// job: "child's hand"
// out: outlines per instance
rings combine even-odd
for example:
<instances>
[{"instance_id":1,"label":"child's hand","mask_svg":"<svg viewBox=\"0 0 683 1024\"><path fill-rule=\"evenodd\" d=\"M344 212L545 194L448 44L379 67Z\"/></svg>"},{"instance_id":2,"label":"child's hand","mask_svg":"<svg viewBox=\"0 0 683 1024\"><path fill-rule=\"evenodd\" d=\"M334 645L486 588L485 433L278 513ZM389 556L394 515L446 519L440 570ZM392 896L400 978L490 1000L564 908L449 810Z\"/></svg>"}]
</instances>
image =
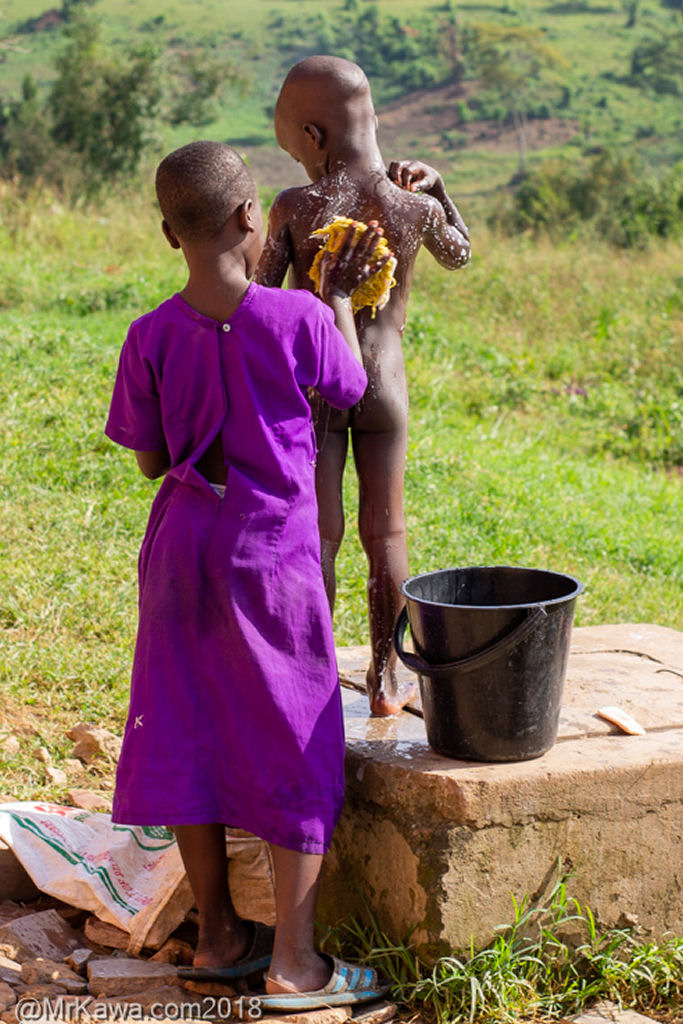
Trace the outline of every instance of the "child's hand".
<instances>
[{"instance_id":1,"label":"child's hand","mask_svg":"<svg viewBox=\"0 0 683 1024\"><path fill-rule=\"evenodd\" d=\"M419 161L391 161L388 172L389 178L400 187L411 192L431 192L435 186L442 184L441 177L435 169L428 165Z\"/></svg>"},{"instance_id":2,"label":"child's hand","mask_svg":"<svg viewBox=\"0 0 683 1024\"><path fill-rule=\"evenodd\" d=\"M371 264L370 261L384 233L373 220L357 241L353 241L360 227L354 222L347 229L340 246L334 253L324 252L320 264L320 280L319 293L324 302L329 302L333 295L348 297L362 284L386 265L393 255L389 252Z\"/></svg>"}]
</instances>

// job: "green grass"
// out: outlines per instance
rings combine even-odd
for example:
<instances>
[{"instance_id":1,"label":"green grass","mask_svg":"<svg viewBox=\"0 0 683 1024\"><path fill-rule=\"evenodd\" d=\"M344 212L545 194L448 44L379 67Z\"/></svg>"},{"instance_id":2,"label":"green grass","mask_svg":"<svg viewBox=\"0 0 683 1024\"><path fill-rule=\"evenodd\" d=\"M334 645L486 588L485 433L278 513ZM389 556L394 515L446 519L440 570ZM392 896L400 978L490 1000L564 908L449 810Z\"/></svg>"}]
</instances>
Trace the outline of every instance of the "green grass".
<instances>
[{"instance_id":1,"label":"green grass","mask_svg":"<svg viewBox=\"0 0 683 1024\"><path fill-rule=\"evenodd\" d=\"M426 964L411 950L410 939L398 944L382 933L371 914L368 927L353 920L326 937L330 947L374 966L392 981L392 997L430 1021L458 1024L475 1021L488 1024L510 1024L522 1020L548 1021L566 1019L601 999L645 1013L658 1013L674 1021L683 1001L683 939L671 936L660 944L646 941L625 927L599 931L590 908L582 906L568 894L567 878L561 876L547 897L533 905L526 896L519 904L513 899L514 917L512 923L498 927L496 938L488 947L463 951L439 958L434 964Z\"/></svg>"}]
</instances>

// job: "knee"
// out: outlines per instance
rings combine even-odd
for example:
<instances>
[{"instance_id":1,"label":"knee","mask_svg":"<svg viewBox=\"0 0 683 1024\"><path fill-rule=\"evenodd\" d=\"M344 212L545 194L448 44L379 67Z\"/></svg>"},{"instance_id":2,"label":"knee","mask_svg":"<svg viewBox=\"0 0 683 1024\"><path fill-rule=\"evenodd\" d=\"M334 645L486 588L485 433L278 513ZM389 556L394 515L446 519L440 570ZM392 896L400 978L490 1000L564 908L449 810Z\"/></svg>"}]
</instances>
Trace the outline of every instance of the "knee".
<instances>
[{"instance_id":1,"label":"knee","mask_svg":"<svg viewBox=\"0 0 683 1024\"><path fill-rule=\"evenodd\" d=\"M345 527L344 518L342 514L334 517L328 517L319 523L319 528L323 555L330 554L333 558L339 549L343 539Z\"/></svg>"},{"instance_id":2,"label":"knee","mask_svg":"<svg viewBox=\"0 0 683 1024\"><path fill-rule=\"evenodd\" d=\"M393 511L389 509L381 509L367 515L362 515L359 519L359 533L362 545L365 551L369 553L377 549L384 549L397 546L405 545L406 537L405 519L402 508Z\"/></svg>"}]
</instances>

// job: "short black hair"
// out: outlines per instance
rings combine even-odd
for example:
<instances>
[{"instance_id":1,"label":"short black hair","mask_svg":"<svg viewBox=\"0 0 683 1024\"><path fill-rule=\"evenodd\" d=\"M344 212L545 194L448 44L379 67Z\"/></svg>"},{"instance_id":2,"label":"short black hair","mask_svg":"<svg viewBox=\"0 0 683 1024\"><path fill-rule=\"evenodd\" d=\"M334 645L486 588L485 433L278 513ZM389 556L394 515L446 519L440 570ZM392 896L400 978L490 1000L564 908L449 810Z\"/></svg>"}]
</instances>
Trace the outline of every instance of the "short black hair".
<instances>
[{"instance_id":1,"label":"short black hair","mask_svg":"<svg viewBox=\"0 0 683 1024\"><path fill-rule=\"evenodd\" d=\"M156 193L163 217L179 239L194 240L217 237L228 219L241 204L256 193L255 182L246 164L236 151L226 144L212 141L197 141L177 149L166 156L156 171Z\"/></svg>"}]
</instances>

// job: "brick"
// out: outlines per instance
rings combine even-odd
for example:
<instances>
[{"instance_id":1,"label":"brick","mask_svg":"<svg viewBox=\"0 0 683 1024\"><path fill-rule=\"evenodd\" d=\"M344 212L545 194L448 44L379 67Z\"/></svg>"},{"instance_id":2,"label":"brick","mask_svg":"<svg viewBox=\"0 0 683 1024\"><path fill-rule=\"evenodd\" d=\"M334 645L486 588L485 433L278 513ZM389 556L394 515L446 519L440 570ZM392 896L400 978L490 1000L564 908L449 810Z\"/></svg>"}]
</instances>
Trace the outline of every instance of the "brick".
<instances>
[{"instance_id":1,"label":"brick","mask_svg":"<svg viewBox=\"0 0 683 1024\"><path fill-rule=\"evenodd\" d=\"M191 965L194 958L194 949L189 943L177 938L170 938L150 959L151 961L179 965Z\"/></svg>"},{"instance_id":2,"label":"brick","mask_svg":"<svg viewBox=\"0 0 683 1024\"><path fill-rule=\"evenodd\" d=\"M21 963L42 956L58 961L63 960L71 952L82 945L81 938L62 918L56 910L50 909L18 918L0 927L0 945L11 951L11 957Z\"/></svg>"},{"instance_id":3,"label":"brick","mask_svg":"<svg viewBox=\"0 0 683 1024\"><path fill-rule=\"evenodd\" d=\"M107 957L89 961L87 969L91 993L97 997L123 996L144 991L154 986L169 985L177 982L177 971L172 965L141 960L134 958Z\"/></svg>"},{"instance_id":4,"label":"brick","mask_svg":"<svg viewBox=\"0 0 683 1024\"><path fill-rule=\"evenodd\" d=\"M76 973L84 976L86 973L86 966L88 962L94 955L92 949L82 948L78 948L71 953L65 959L65 963Z\"/></svg>"},{"instance_id":5,"label":"brick","mask_svg":"<svg viewBox=\"0 0 683 1024\"><path fill-rule=\"evenodd\" d=\"M71 806L93 812L111 812L111 801L99 793L86 789L73 788L67 791L67 798Z\"/></svg>"},{"instance_id":6,"label":"brick","mask_svg":"<svg viewBox=\"0 0 683 1024\"><path fill-rule=\"evenodd\" d=\"M84 933L87 940L97 945L117 949L126 949L130 941L130 934L127 932L107 922L102 921L95 916L91 916L86 920L84 928Z\"/></svg>"},{"instance_id":7,"label":"brick","mask_svg":"<svg viewBox=\"0 0 683 1024\"><path fill-rule=\"evenodd\" d=\"M107 730L88 723L80 723L66 732L67 737L77 743L71 755L88 764L97 758L105 757L115 761L119 758L122 741L119 737Z\"/></svg>"},{"instance_id":8,"label":"brick","mask_svg":"<svg viewBox=\"0 0 683 1024\"><path fill-rule=\"evenodd\" d=\"M47 958L38 958L23 962L21 970L22 981L28 985L35 984L57 984L66 992L73 995L84 994L87 990L87 985L84 979L62 962L57 962Z\"/></svg>"}]
</instances>

